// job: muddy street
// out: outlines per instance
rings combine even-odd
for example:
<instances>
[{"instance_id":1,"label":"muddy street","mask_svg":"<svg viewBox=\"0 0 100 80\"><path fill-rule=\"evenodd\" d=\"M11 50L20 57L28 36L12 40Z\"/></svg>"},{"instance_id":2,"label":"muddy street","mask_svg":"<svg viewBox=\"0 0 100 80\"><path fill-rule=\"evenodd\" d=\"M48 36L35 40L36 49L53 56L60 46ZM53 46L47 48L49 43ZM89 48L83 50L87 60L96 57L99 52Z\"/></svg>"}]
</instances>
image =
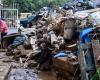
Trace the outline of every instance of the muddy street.
<instances>
[{"instance_id":1,"label":"muddy street","mask_svg":"<svg viewBox=\"0 0 100 80\"><path fill-rule=\"evenodd\" d=\"M56 80L55 76L52 71L51 73L50 71L48 72L49 71L39 72L37 73L39 74L35 73L32 75L32 70L34 73L34 69L29 70L31 69L25 69L21 67L22 68L18 67L21 65L19 63L15 61L10 57L5 55L5 52L0 52L0 80ZM30 75L26 75L25 72L26 70L28 74L28 71Z\"/></svg>"}]
</instances>

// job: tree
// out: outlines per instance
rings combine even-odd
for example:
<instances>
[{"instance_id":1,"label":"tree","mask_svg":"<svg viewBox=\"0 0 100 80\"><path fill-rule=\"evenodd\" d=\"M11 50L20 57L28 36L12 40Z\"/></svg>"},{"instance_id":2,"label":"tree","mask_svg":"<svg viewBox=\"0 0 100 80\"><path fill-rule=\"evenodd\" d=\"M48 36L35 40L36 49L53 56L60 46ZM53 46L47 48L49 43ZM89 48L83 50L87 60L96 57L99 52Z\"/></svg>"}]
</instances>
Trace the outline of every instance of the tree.
<instances>
[{"instance_id":1,"label":"tree","mask_svg":"<svg viewBox=\"0 0 100 80\"><path fill-rule=\"evenodd\" d=\"M71 1L69 0L3 0L4 4L9 5L10 5L14 2L18 4L19 8L18 6L19 12L32 12L33 10L37 11L38 10L42 7L44 6L55 5L60 5L60 6L67 2L67 1Z\"/></svg>"}]
</instances>

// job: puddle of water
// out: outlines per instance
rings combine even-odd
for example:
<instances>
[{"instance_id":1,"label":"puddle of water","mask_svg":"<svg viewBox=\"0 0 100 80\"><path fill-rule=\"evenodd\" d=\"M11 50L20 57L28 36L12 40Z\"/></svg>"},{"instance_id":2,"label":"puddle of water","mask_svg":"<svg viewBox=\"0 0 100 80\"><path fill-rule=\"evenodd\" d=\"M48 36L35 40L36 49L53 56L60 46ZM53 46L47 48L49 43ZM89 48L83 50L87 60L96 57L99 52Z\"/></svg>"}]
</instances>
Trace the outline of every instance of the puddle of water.
<instances>
[{"instance_id":1,"label":"puddle of water","mask_svg":"<svg viewBox=\"0 0 100 80\"><path fill-rule=\"evenodd\" d=\"M35 70L23 69L12 69L8 75L8 76L7 80L39 80L38 76Z\"/></svg>"},{"instance_id":2,"label":"puddle of water","mask_svg":"<svg viewBox=\"0 0 100 80\"><path fill-rule=\"evenodd\" d=\"M48 71L43 71L42 73L42 71L37 74L37 71L33 69L24 69L18 68L20 69L11 69L10 73L8 75L7 80L56 80L56 79L52 72Z\"/></svg>"}]
</instances>

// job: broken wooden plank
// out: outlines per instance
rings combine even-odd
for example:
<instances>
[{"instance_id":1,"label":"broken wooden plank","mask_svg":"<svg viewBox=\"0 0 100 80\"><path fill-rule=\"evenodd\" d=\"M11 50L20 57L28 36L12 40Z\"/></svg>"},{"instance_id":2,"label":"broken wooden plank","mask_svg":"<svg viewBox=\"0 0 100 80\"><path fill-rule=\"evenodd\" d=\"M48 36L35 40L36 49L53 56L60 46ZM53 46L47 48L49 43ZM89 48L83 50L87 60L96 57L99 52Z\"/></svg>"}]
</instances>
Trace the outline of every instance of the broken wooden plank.
<instances>
[{"instance_id":1,"label":"broken wooden plank","mask_svg":"<svg viewBox=\"0 0 100 80\"><path fill-rule=\"evenodd\" d=\"M78 12L81 13L79 12L91 13L98 11L100 11L100 8L96 8L94 9L85 10L81 11L76 11Z\"/></svg>"}]
</instances>

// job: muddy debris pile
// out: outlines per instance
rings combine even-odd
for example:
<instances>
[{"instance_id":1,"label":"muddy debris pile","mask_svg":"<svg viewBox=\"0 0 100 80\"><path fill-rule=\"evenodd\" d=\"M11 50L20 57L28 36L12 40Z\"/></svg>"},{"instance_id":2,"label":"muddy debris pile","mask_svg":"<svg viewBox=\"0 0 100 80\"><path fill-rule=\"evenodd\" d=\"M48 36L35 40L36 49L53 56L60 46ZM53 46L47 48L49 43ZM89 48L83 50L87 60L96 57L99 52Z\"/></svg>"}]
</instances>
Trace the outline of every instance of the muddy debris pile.
<instances>
[{"instance_id":1,"label":"muddy debris pile","mask_svg":"<svg viewBox=\"0 0 100 80\"><path fill-rule=\"evenodd\" d=\"M100 24L100 21L97 20L100 19L100 8L93 9L89 10L79 11L75 11L71 8L66 9L57 7L51 8L47 7L43 7L32 19L32 20L27 27L23 26L23 24L22 23L17 25L18 29L18 33L5 36L3 39L3 47L7 49L6 54L8 56L12 56L12 58L19 62L21 67L26 68L36 68L37 70L44 71L48 70L49 71L54 71L58 80L80 80L81 76L83 79L88 72L88 77L91 78L96 69L95 64L93 58L95 54L93 56L92 45L91 41L95 39L100 39L100 34L99 37L96 37L95 34L98 36L97 32L100 32L98 23ZM34 77L37 77L35 73L30 71L18 69L19 70L14 71L14 74L12 70L9 79L10 80L17 80L22 78L24 80L37 80L39 79L34 79ZM92 37L89 35L93 35Z\"/></svg>"}]
</instances>

